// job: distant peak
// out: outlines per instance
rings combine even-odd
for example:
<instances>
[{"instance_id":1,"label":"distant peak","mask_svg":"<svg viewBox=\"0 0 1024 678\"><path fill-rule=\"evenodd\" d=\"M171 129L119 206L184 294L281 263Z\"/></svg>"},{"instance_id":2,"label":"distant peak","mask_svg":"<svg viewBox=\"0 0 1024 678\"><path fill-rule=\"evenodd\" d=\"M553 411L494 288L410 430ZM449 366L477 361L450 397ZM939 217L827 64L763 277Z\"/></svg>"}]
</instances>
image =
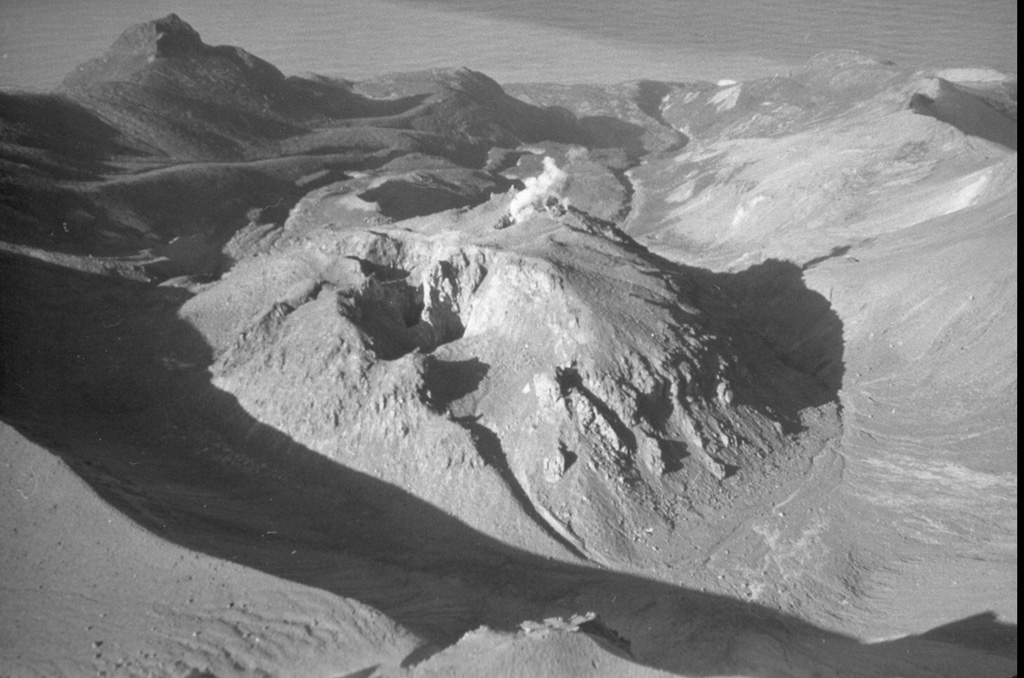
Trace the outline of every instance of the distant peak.
<instances>
[{"instance_id":1,"label":"distant peak","mask_svg":"<svg viewBox=\"0 0 1024 678\"><path fill-rule=\"evenodd\" d=\"M66 89L80 90L111 82L128 82L181 90L186 89L196 96L196 88L210 90L199 98L217 97L226 82L236 86L244 82L257 88L278 84L284 76L273 66L237 47L213 47L204 43L196 29L173 13L162 18L134 25L123 32L105 54L81 65L65 78L63 85Z\"/></svg>"},{"instance_id":2,"label":"distant peak","mask_svg":"<svg viewBox=\"0 0 1024 678\"><path fill-rule=\"evenodd\" d=\"M172 13L164 17L136 27L155 34L156 50L158 54L168 56L177 53L190 51L201 48L203 44L199 33L189 24L181 19L178 15Z\"/></svg>"},{"instance_id":3,"label":"distant peak","mask_svg":"<svg viewBox=\"0 0 1024 678\"><path fill-rule=\"evenodd\" d=\"M104 54L79 66L65 78L63 86L73 88L88 87L97 83L134 80L140 73L146 72L156 57L179 57L200 53L205 47L197 31L175 14L170 14L162 18L134 25L125 30Z\"/></svg>"},{"instance_id":4,"label":"distant peak","mask_svg":"<svg viewBox=\"0 0 1024 678\"><path fill-rule=\"evenodd\" d=\"M110 48L111 52L121 54L140 54L164 56L175 56L200 50L205 46L199 34L193 27L173 13L162 18L134 25L123 32Z\"/></svg>"},{"instance_id":5,"label":"distant peak","mask_svg":"<svg viewBox=\"0 0 1024 678\"><path fill-rule=\"evenodd\" d=\"M152 23L162 30L183 30L189 32L195 33L194 29L186 22L181 19L176 13L171 13L166 16L152 21Z\"/></svg>"}]
</instances>

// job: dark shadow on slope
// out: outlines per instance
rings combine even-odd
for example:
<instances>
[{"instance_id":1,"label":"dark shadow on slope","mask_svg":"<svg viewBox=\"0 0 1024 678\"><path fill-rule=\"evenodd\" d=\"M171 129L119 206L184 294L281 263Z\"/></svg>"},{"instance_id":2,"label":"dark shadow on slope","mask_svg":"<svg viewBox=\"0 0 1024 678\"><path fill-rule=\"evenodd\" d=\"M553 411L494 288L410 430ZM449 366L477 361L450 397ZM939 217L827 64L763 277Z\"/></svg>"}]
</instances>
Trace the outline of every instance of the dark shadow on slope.
<instances>
[{"instance_id":1,"label":"dark shadow on slope","mask_svg":"<svg viewBox=\"0 0 1024 678\"><path fill-rule=\"evenodd\" d=\"M177 237L203 236L208 244L208 255L217 255L228 239L255 219L282 224L297 201L308 192L343 179L348 171L378 168L386 159L357 152L284 157L263 161L232 163L187 162L165 165L150 157L151 164L142 171L113 170L104 176L75 176L73 181L59 181L61 175L48 169L41 175L20 166L0 179L0 206L5 222L0 230L5 241L62 251L103 256L133 255L143 249L157 247ZM193 273L172 260L159 265L169 276ZM52 156L51 165L69 162L62 156ZM13 152L13 146L0 152Z\"/></svg>"},{"instance_id":2,"label":"dark shadow on slope","mask_svg":"<svg viewBox=\"0 0 1024 678\"><path fill-rule=\"evenodd\" d=\"M712 676L726 669L764 678L779 678L797 673L843 673L848 666L867 667L877 675L926 675L951 656L977 657L958 645L915 637L869 646L757 604L617 572L559 562L517 550L471 528L402 489L328 459L253 418L230 395L212 386L205 368L213 358L202 337L175 316L185 292L85 274L18 256L0 254L0 298L3 377L0 403L3 420L60 457L103 498L153 534L190 549L373 606L437 645L448 645L479 625L514 632L523 620L594 611L605 623L601 633L629 649L636 662L682 675ZM772 651L772 661L761 662L749 652L751 645ZM484 451L494 446L493 432L477 429Z\"/></svg>"},{"instance_id":3,"label":"dark shadow on slope","mask_svg":"<svg viewBox=\"0 0 1024 678\"><path fill-rule=\"evenodd\" d=\"M680 301L689 301L704 312L699 318L678 305L665 305L680 325L703 323L712 335L727 339L719 350L735 352L743 369L739 374L727 374L734 395L733 404L753 407L780 423L787 434L803 430L799 414L806 409L838 401L844 373L844 345L842 321L827 299L804 284L802 268L790 262L771 259L736 273L718 273L673 262L650 251L612 223L576 211L584 228L575 227L575 221L566 225L588 235L613 241L644 260L675 292ZM716 396L717 382L696 384L707 398ZM830 256L842 254L841 247Z\"/></svg>"},{"instance_id":4,"label":"dark shadow on slope","mask_svg":"<svg viewBox=\"0 0 1024 678\"><path fill-rule=\"evenodd\" d=\"M338 678L371 678L377 671L380 665L374 665L369 667L352 672Z\"/></svg>"},{"instance_id":5,"label":"dark shadow on slope","mask_svg":"<svg viewBox=\"0 0 1024 678\"><path fill-rule=\"evenodd\" d=\"M512 494L520 508L525 513L553 539L578 558L585 561L587 556L579 551L576 547L553 529L538 511L533 500L529 496L514 474L508 463L508 458L502 447L500 438L490 429L479 423L480 415L455 418L454 421L470 433L477 451L486 463L497 471L499 475Z\"/></svg>"},{"instance_id":6,"label":"dark shadow on slope","mask_svg":"<svg viewBox=\"0 0 1024 678\"><path fill-rule=\"evenodd\" d=\"M11 151L7 145L36 149L48 156L54 154L82 163L94 171L102 169L103 161L115 155L133 155L140 151L129 146L118 130L89 110L59 95L0 92L0 141L5 147L0 150L5 156Z\"/></svg>"},{"instance_id":7,"label":"dark shadow on slope","mask_svg":"<svg viewBox=\"0 0 1024 678\"><path fill-rule=\"evenodd\" d=\"M599 618L595 617L579 625L579 630L593 637L600 643L608 647L612 652L635 660L631 650L631 645L630 641L619 634L616 630L609 627Z\"/></svg>"},{"instance_id":8,"label":"dark shadow on slope","mask_svg":"<svg viewBox=\"0 0 1024 678\"><path fill-rule=\"evenodd\" d=\"M806 261L802 266L800 270L805 271L821 263L845 255L850 251L852 247L851 245L833 247L828 254L819 256Z\"/></svg>"},{"instance_id":9,"label":"dark shadow on slope","mask_svg":"<svg viewBox=\"0 0 1024 678\"><path fill-rule=\"evenodd\" d=\"M493 182L477 181L475 186L466 187L468 182L449 182L426 171L416 176L388 179L373 188L358 194L359 198L369 203L376 203L380 214L394 222L457 208L470 208L486 202L493 193L505 193L515 183L495 174Z\"/></svg>"},{"instance_id":10,"label":"dark shadow on slope","mask_svg":"<svg viewBox=\"0 0 1024 678\"><path fill-rule=\"evenodd\" d=\"M1017 625L1000 621L994 613L989 611L936 627L921 635L921 638L965 647L994 654L1017 658L1018 633Z\"/></svg>"},{"instance_id":11,"label":"dark shadow on slope","mask_svg":"<svg viewBox=\"0 0 1024 678\"><path fill-rule=\"evenodd\" d=\"M740 323L763 340L783 363L812 378L821 388L820 393L808 392L804 406L815 406L836 399L841 388L844 371L843 356L843 323L825 297L805 285L801 268L788 261L768 260L735 274L720 274L716 276L728 302L734 309L733 320Z\"/></svg>"},{"instance_id":12,"label":"dark shadow on slope","mask_svg":"<svg viewBox=\"0 0 1024 678\"><path fill-rule=\"evenodd\" d=\"M941 78L936 78L934 88L927 94L921 92L913 94L909 103L909 108L916 113L929 116L953 126L965 134L979 137L1004 146L1012 150L1017 151L1017 121L990 105L985 99L958 87L954 84Z\"/></svg>"},{"instance_id":13,"label":"dark shadow on slope","mask_svg":"<svg viewBox=\"0 0 1024 678\"><path fill-rule=\"evenodd\" d=\"M663 82L643 80L637 84L637 94L634 100L641 111L664 126L674 129L674 127L665 120L662 114L661 106L664 99L672 90L671 86Z\"/></svg>"},{"instance_id":14,"label":"dark shadow on slope","mask_svg":"<svg viewBox=\"0 0 1024 678\"><path fill-rule=\"evenodd\" d=\"M683 469L683 461L691 455L685 443L681 441L666 439L659 439L658 443L664 465L665 473L670 474L679 471Z\"/></svg>"},{"instance_id":15,"label":"dark shadow on slope","mask_svg":"<svg viewBox=\"0 0 1024 678\"><path fill-rule=\"evenodd\" d=\"M596 148L620 148L624 150L631 161L635 161L648 152L642 141L646 130L641 126L609 116L590 116L579 119L579 125L587 134L587 145Z\"/></svg>"},{"instance_id":16,"label":"dark shadow on slope","mask_svg":"<svg viewBox=\"0 0 1024 678\"><path fill-rule=\"evenodd\" d=\"M838 402L844 373L844 345L842 321L825 298L805 285L801 268L788 261L768 260L737 273L714 273L700 269L687 269L699 307L709 312L711 331L732 340L729 348L738 356L742 369L740 373L726 375L732 387L734 405L744 405L760 411L781 424L787 434L802 432L801 414L805 409Z\"/></svg>"},{"instance_id":17,"label":"dark shadow on slope","mask_svg":"<svg viewBox=\"0 0 1024 678\"><path fill-rule=\"evenodd\" d=\"M435 411L444 412L453 403L476 391L490 369L489 365L476 358L458 361L445 361L429 355L425 357L423 376L423 395L426 401Z\"/></svg>"},{"instance_id":18,"label":"dark shadow on slope","mask_svg":"<svg viewBox=\"0 0 1024 678\"><path fill-rule=\"evenodd\" d=\"M572 391L577 391L601 416L613 430L619 441L632 453L636 451L637 446L636 437L632 431L622 420L619 415L602 400L586 387L578 370L574 367L555 367L555 377L561 391L562 397L568 400Z\"/></svg>"},{"instance_id":19,"label":"dark shadow on slope","mask_svg":"<svg viewBox=\"0 0 1024 678\"><path fill-rule=\"evenodd\" d=\"M388 361L395 360L417 349L432 350L433 346L426 342L423 334L416 331L423 308L423 292L421 287L410 285L405 276L389 279L378 279L370 278L368 284L350 296L344 295L346 302L345 315L364 332L370 349L378 359Z\"/></svg>"}]
</instances>

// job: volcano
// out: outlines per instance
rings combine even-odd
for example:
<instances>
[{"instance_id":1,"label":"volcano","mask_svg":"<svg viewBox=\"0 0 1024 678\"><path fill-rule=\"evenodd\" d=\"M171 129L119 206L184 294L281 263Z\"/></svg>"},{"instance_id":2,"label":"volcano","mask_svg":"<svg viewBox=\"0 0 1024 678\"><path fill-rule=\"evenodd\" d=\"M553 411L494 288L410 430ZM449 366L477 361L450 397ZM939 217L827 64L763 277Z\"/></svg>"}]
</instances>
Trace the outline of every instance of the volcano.
<instances>
[{"instance_id":1,"label":"volcano","mask_svg":"<svg viewBox=\"0 0 1024 678\"><path fill-rule=\"evenodd\" d=\"M0 666L5 675L214 676L1010 676L1016 672L1017 226L1016 76L971 70L913 71L857 53L823 53L789 76L746 82L634 82L612 85L503 84L464 68L387 75L361 82L288 75L241 48L211 46L175 14L127 30L104 55L77 68L53 94L0 93L0 313L3 572Z\"/></svg>"}]
</instances>

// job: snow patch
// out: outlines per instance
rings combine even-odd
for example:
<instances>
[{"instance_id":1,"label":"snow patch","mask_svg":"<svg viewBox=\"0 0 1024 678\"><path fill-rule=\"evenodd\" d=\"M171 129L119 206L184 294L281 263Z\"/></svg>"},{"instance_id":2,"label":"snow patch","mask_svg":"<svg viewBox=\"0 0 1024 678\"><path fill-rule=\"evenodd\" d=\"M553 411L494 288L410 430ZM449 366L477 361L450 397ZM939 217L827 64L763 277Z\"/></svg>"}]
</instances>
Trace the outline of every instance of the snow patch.
<instances>
[{"instance_id":1,"label":"snow patch","mask_svg":"<svg viewBox=\"0 0 1024 678\"><path fill-rule=\"evenodd\" d=\"M715 104L717 112L722 112L734 108L738 101L739 96L743 85L735 85L722 90L717 93L709 100L709 104Z\"/></svg>"},{"instance_id":2,"label":"snow patch","mask_svg":"<svg viewBox=\"0 0 1024 678\"><path fill-rule=\"evenodd\" d=\"M960 83L987 83L1004 82L1010 80L1011 76L993 69L983 68L952 68L940 71L936 73L937 77L950 81Z\"/></svg>"}]
</instances>

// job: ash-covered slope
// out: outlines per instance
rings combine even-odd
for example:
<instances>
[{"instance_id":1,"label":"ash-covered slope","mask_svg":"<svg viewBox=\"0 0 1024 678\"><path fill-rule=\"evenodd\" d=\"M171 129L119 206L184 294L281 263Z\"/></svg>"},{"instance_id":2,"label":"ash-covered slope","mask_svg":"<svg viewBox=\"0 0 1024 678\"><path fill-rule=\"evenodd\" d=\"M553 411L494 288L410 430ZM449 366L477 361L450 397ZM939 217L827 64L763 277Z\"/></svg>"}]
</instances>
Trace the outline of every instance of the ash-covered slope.
<instances>
[{"instance_id":1,"label":"ash-covered slope","mask_svg":"<svg viewBox=\"0 0 1024 678\"><path fill-rule=\"evenodd\" d=\"M36 445L5 429L21 479L49 449L68 464L44 467L86 515L106 515L71 472L121 513L110 533L123 534L136 522L203 564L227 561L280 583L282 596L259 598L266 638L211 585L188 588L190 600L167 602L159 618L198 627L169 644L146 639L144 594L127 596L124 644L86 654L60 645L66 626L81 621L23 593L41 585L29 561L68 571L37 546L72 539L52 521L9 520L19 615L42 614L39 645L79 668L219 676L293 671L297 655L324 675L560 675L590 666L597 675L961 675L967 670L1009 675L1016 663L1016 475L1016 82L967 70L917 74L849 53L821 56L790 77L727 85L639 82L616 86L500 85L466 69L390 75L359 83L287 76L241 49L208 46L174 15L129 29L106 55L75 70L56 95L0 95L3 419ZM380 642L380 665L341 663L322 639L362 628L352 647ZM112 586L88 567L109 534L75 521L86 587ZM346 601L328 630L313 623L332 596ZM18 666L41 667L34 648Z\"/></svg>"}]
</instances>

